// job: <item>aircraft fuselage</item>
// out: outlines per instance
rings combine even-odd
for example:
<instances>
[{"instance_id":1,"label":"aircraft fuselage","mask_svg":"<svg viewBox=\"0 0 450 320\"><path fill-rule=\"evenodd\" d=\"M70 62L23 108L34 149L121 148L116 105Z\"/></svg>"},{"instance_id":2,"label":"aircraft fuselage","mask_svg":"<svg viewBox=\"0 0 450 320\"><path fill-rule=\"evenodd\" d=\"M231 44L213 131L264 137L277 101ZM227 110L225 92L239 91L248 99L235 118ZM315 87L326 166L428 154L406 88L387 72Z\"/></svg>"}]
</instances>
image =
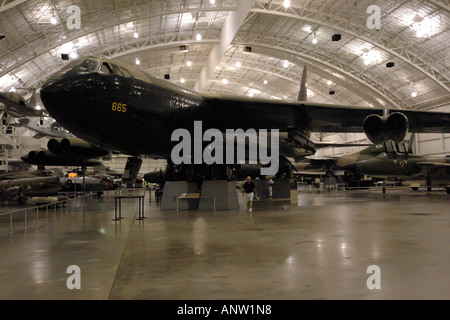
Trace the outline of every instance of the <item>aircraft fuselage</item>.
<instances>
[{"instance_id":1,"label":"aircraft fuselage","mask_svg":"<svg viewBox=\"0 0 450 320\"><path fill-rule=\"evenodd\" d=\"M104 148L132 155L144 154L158 158L168 158L177 142L171 142L172 133L177 129L186 129L194 133L194 121L201 121L204 131L213 128L224 132L228 129L263 129L270 130L275 128L281 131L286 131L293 127L301 128L303 124L295 123L295 119L307 119L295 114L288 105L279 107L275 114L272 106L254 100L258 105L258 115L254 114L254 108L248 108L248 100L244 105L241 99L215 100L211 98L207 99L199 94L166 81L152 77L132 67L120 64L116 66L99 58L91 58L93 63L108 64L114 69L121 68L134 76L125 76L110 72L102 75L100 64L94 71L87 72L77 66L63 70L47 81L41 89L41 98L46 108L52 116L68 130L83 139ZM305 129L305 137L309 138L309 133Z\"/></svg>"}]
</instances>

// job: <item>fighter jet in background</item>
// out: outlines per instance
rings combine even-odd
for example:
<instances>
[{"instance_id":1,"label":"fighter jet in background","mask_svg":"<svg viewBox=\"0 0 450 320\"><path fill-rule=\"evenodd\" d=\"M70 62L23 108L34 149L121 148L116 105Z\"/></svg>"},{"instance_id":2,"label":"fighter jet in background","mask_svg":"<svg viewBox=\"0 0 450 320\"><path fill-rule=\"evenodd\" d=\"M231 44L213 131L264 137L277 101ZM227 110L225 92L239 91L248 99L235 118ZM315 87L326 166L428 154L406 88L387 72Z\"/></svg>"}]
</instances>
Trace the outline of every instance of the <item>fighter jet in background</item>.
<instances>
[{"instance_id":1,"label":"fighter jet in background","mask_svg":"<svg viewBox=\"0 0 450 320\"><path fill-rule=\"evenodd\" d=\"M44 118L44 112L43 108L39 104L39 96L34 89L30 101L26 101L21 95L15 92L0 92L0 105L3 104L4 108L0 108L3 112L2 120L2 124L5 125L10 122L9 118L11 117L15 118L30 117L37 117Z\"/></svg>"},{"instance_id":2,"label":"fighter jet in background","mask_svg":"<svg viewBox=\"0 0 450 320\"><path fill-rule=\"evenodd\" d=\"M55 194L61 190L60 179L52 171L36 171L34 172L25 172L4 174L0 175L0 200L17 200L21 204L25 204L28 197L42 196L46 196Z\"/></svg>"},{"instance_id":3,"label":"fighter jet in background","mask_svg":"<svg viewBox=\"0 0 450 320\"><path fill-rule=\"evenodd\" d=\"M110 178L104 175L98 177L85 177L84 182L82 177L70 178L65 177L60 179L61 186L63 192L79 192L83 191L92 192L96 192L100 196L106 191L112 191L118 188L118 184ZM83 187L83 182L85 184Z\"/></svg>"},{"instance_id":4,"label":"fighter jet in background","mask_svg":"<svg viewBox=\"0 0 450 320\"><path fill-rule=\"evenodd\" d=\"M409 185L413 190L417 190L421 186L427 186L431 192L431 187L445 187L450 195L450 157L442 158L431 157L422 155L415 155L408 152L408 149L398 145L389 140L385 145L383 152L376 156L363 159L359 158L354 161L337 161L334 170L342 170L357 175L366 175L377 178L396 180L401 181L403 185Z\"/></svg>"},{"instance_id":5,"label":"fighter jet in background","mask_svg":"<svg viewBox=\"0 0 450 320\"><path fill-rule=\"evenodd\" d=\"M229 178L228 173L234 171L239 164L231 165L176 165L171 162L171 152L178 142L172 141L172 133L178 129L185 129L194 137L194 122L202 122L203 130L216 129L222 131L255 129L278 130L280 134L280 171L291 170L291 164L285 158L290 157L298 158L316 153L316 146L311 140L311 132L364 132L373 143L382 143L388 140L402 141L408 132L450 133L450 113L426 112L403 110L389 110L320 104L314 103L256 99L252 98L203 95L150 75L133 66L99 56L91 56L72 62L49 79L41 89L41 97L47 111L65 128L86 141L101 148L135 156L148 155L152 157L168 159L170 179L185 179L197 174L209 175L213 179ZM303 81L301 91L305 97L306 87Z\"/></svg>"},{"instance_id":6,"label":"fighter jet in background","mask_svg":"<svg viewBox=\"0 0 450 320\"><path fill-rule=\"evenodd\" d=\"M330 173L344 172L351 175L345 175L346 182L354 181L366 176L382 180L393 180L401 182L405 185L409 185L413 190L417 190L421 186L439 186L446 187L449 192L450 180L450 158L439 158L422 155L414 155L407 142L396 143L393 141L388 141L383 144L375 144L359 152L339 157L320 158L306 159L294 165L297 171L294 175L303 176L325 176Z\"/></svg>"},{"instance_id":7,"label":"fighter jet in background","mask_svg":"<svg viewBox=\"0 0 450 320\"><path fill-rule=\"evenodd\" d=\"M46 127L36 124L32 124L30 119L28 118L22 118L14 120L18 126L19 126L27 128L33 131L37 132L35 136L32 137L36 139L41 139L45 137L56 138L74 138L75 136L62 130L57 126L50 126Z\"/></svg>"}]
</instances>

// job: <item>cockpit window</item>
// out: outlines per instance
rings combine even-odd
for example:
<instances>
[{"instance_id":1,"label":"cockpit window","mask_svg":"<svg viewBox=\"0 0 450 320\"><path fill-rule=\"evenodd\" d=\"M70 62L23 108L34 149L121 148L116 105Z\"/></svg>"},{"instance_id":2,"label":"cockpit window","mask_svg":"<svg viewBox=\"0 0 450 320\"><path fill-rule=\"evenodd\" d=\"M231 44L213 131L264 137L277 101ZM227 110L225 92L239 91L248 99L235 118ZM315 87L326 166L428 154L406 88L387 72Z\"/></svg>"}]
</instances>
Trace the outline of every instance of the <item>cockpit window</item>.
<instances>
[{"instance_id":1,"label":"cockpit window","mask_svg":"<svg viewBox=\"0 0 450 320\"><path fill-rule=\"evenodd\" d=\"M114 64L110 63L110 67L111 65L112 70L115 75L124 76L124 75L118 66Z\"/></svg>"},{"instance_id":2,"label":"cockpit window","mask_svg":"<svg viewBox=\"0 0 450 320\"><path fill-rule=\"evenodd\" d=\"M93 59L85 59L77 65L74 69L75 71L82 72L97 72L99 68L100 62L99 60Z\"/></svg>"},{"instance_id":3,"label":"cockpit window","mask_svg":"<svg viewBox=\"0 0 450 320\"><path fill-rule=\"evenodd\" d=\"M106 75L110 75L113 74L113 70L111 68L108 64L109 63L104 62L102 65L101 69L100 70L100 74Z\"/></svg>"},{"instance_id":4,"label":"cockpit window","mask_svg":"<svg viewBox=\"0 0 450 320\"><path fill-rule=\"evenodd\" d=\"M121 67L119 67L119 68L125 77L132 77L131 73L125 68Z\"/></svg>"}]
</instances>

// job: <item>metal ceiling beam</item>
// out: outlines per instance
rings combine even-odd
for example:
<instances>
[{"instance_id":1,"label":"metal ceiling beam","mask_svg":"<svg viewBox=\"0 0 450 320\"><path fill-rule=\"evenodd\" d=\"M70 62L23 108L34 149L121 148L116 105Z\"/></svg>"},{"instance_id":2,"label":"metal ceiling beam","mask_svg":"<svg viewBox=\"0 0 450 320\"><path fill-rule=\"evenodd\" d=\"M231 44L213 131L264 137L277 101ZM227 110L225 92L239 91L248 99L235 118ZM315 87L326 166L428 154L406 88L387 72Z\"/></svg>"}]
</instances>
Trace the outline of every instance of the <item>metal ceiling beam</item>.
<instances>
[{"instance_id":1,"label":"metal ceiling beam","mask_svg":"<svg viewBox=\"0 0 450 320\"><path fill-rule=\"evenodd\" d=\"M91 28L80 33L77 33L69 37L63 42L58 43L56 41L49 45L39 49L34 50L30 50L31 54L27 57L23 57L16 63L8 68L4 69L0 72L0 78L6 74L11 72L25 64L53 50L66 44L77 40L84 37L87 37L92 34L96 34L107 29L113 28L119 25L126 24L130 22L135 22L141 20L145 20L161 16L189 13L192 12L192 9L180 9L176 10L164 12L152 13L144 16L140 16L136 18L131 18L118 21L114 20L110 20L105 24L103 24L99 27ZM202 11L232 11L236 8L230 8L212 7L210 8L201 8ZM20 0L21 3L25 1Z\"/></svg>"},{"instance_id":2,"label":"metal ceiling beam","mask_svg":"<svg viewBox=\"0 0 450 320\"><path fill-rule=\"evenodd\" d=\"M112 59L113 59L140 52L147 51L151 50L164 49L172 47L178 47L182 45L201 45L210 44L214 45L220 42L219 40L213 39L204 39L199 41L195 40L189 40L173 41L155 44L149 44L133 48L125 49L125 46L123 46L114 51L114 54L109 54L106 52L100 52L99 54L107 56ZM108 50L111 51L113 50Z\"/></svg>"},{"instance_id":3,"label":"metal ceiling beam","mask_svg":"<svg viewBox=\"0 0 450 320\"><path fill-rule=\"evenodd\" d=\"M5 2L7 1L2 1L2 5L0 7L0 13L4 12L13 8L27 1L28 0L17 0L7 3Z\"/></svg>"},{"instance_id":4,"label":"metal ceiling beam","mask_svg":"<svg viewBox=\"0 0 450 320\"><path fill-rule=\"evenodd\" d=\"M349 87L343 81L332 74L319 69L330 69L339 74L343 74L354 83L354 87L350 90L379 108L385 107L376 100L376 97L386 102L390 108L398 109L402 109L399 104L390 98L387 94L351 73L329 62L322 60L315 56L301 52L277 46L276 44L252 43L240 43L236 45L244 45L261 49L261 54L273 57L277 57L281 60L291 57L297 58L307 65L312 70L316 73L330 79L335 83L345 87ZM255 49L254 53L258 53ZM360 88L358 89L358 84Z\"/></svg>"},{"instance_id":5,"label":"metal ceiling beam","mask_svg":"<svg viewBox=\"0 0 450 320\"><path fill-rule=\"evenodd\" d=\"M276 96L280 94L280 92L278 89L276 93L270 92L277 88L273 88L272 90L267 90L267 87L265 88L260 85L255 85L252 87L248 86L243 83L232 81L231 81L226 85L235 85L241 87L247 87L250 89L255 89L270 95L272 96ZM320 96L326 100L331 104L336 104L336 101L334 101L328 96L324 94L319 90L315 90L312 86L308 86L308 90L309 90L319 96ZM298 84L299 83L294 80L289 78L281 75L279 74L273 73L272 75L277 77L291 82L294 84ZM210 80L210 82L220 84L222 83L221 80L215 79L217 80ZM264 72L264 70L260 70L248 68L249 70ZM251 80L244 78L241 78L249 81ZM343 101L345 100L341 99L339 100Z\"/></svg>"},{"instance_id":6,"label":"metal ceiling beam","mask_svg":"<svg viewBox=\"0 0 450 320\"><path fill-rule=\"evenodd\" d=\"M199 80L193 88L200 93L204 88L206 83L210 79L216 68L220 63L225 53L228 49L254 5L257 0L247 0L245 1L238 1L238 5L237 10L230 13L222 28L221 38L221 42L213 47L208 58L207 66L202 69Z\"/></svg>"},{"instance_id":7,"label":"metal ceiling beam","mask_svg":"<svg viewBox=\"0 0 450 320\"><path fill-rule=\"evenodd\" d=\"M268 14L286 17L316 24L344 33L348 34L354 37L369 43L375 47L388 53L406 63L422 73L432 80L437 84L448 92L450 92L450 88L444 83L440 80L436 78L437 77L420 66L421 65L428 65L422 61L418 61L414 63L407 57L406 57L392 49L387 47L383 44L376 42L372 39L368 37L359 34L353 31L349 28L344 28L334 24L333 25L325 21L307 17L300 15L296 13L286 12L274 10L264 8L253 8L250 12L255 13ZM348 21L341 21L349 26L350 22ZM268 1L257 0L258 2L263 3ZM338 17L334 17L334 19L338 19Z\"/></svg>"},{"instance_id":8,"label":"metal ceiling beam","mask_svg":"<svg viewBox=\"0 0 450 320\"><path fill-rule=\"evenodd\" d=\"M427 0L428 2L432 3L437 6L447 11L448 12L450 12L450 8L449 1L447 0Z\"/></svg>"}]
</instances>

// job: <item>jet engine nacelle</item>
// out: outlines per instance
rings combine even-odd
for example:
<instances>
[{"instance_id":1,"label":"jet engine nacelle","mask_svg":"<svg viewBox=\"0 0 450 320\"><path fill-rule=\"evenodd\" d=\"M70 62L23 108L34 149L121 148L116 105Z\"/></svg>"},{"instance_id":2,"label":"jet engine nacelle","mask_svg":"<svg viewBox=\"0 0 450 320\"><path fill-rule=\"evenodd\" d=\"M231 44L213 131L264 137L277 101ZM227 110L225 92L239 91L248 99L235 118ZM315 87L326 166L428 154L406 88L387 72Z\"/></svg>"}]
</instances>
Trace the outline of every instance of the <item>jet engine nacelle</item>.
<instances>
[{"instance_id":1,"label":"jet engine nacelle","mask_svg":"<svg viewBox=\"0 0 450 320\"><path fill-rule=\"evenodd\" d=\"M101 161L94 159L85 159L77 158L55 154L49 151L36 150L28 153L28 155L21 158L24 162L34 165L51 166L83 166L81 165L90 166L97 166L101 164Z\"/></svg>"},{"instance_id":2,"label":"jet engine nacelle","mask_svg":"<svg viewBox=\"0 0 450 320\"><path fill-rule=\"evenodd\" d=\"M407 117L403 114L398 112L387 116L383 117L376 115L371 115L367 117L364 121L363 126L364 131L369 139L375 144L379 144L384 142L388 140L393 140L398 143L404 140L409 130L409 121Z\"/></svg>"},{"instance_id":3,"label":"jet engine nacelle","mask_svg":"<svg viewBox=\"0 0 450 320\"><path fill-rule=\"evenodd\" d=\"M67 138L63 139L52 139L49 141L47 146L49 151L56 154L61 155L71 156L85 158L96 158L105 156L110 153L105 150L95 146L83 140L76 138Z\"/></svg>"}]
</instances>

